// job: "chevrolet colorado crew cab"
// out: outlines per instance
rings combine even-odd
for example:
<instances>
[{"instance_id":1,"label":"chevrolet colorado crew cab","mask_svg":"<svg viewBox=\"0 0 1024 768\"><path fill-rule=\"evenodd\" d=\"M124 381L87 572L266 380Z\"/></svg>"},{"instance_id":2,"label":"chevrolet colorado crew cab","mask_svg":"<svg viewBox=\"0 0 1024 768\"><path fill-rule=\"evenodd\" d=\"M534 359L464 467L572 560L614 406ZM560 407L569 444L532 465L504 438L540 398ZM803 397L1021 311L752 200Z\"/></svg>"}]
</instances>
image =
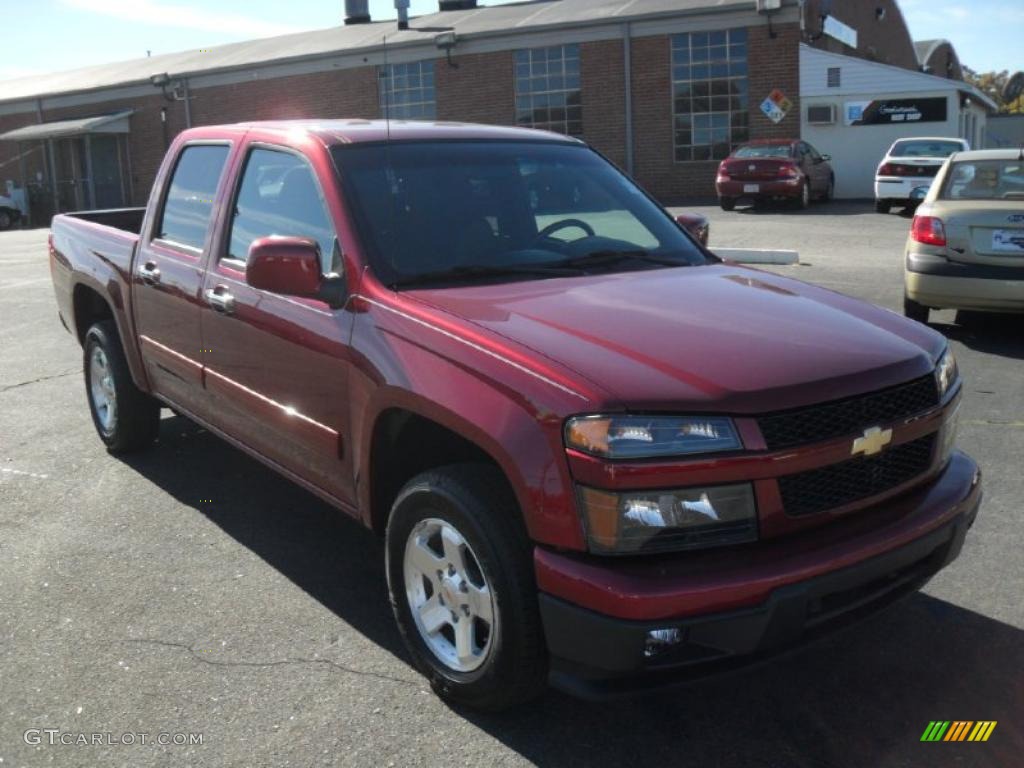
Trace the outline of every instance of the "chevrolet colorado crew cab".
<instances>
[{"instance_id":1,"label":"chevrolet colorado crew cab","mask_svg":"<svg viewBox=\"0 0 1024 768\"><path fill-rule=\"evenodd\" d=\"M547 682L584 696L610 696L683 680L766 656L869 613L920 586L957 555L981 502L980 470L954 443L962 382L945 338L922 324L825 289L721 261L611 163L577 139L523 129L409 122L299 121L196 128L178 135L159 171L147 208L62 215L53 218L49 255L60 317L83 346L86 395L97 433L113 455L144 448L157 440L164 406L188 417L383 536L390 601L409 654L440 695L462 705L495 711L535 697Z\"/></svg>"}]
</instances>

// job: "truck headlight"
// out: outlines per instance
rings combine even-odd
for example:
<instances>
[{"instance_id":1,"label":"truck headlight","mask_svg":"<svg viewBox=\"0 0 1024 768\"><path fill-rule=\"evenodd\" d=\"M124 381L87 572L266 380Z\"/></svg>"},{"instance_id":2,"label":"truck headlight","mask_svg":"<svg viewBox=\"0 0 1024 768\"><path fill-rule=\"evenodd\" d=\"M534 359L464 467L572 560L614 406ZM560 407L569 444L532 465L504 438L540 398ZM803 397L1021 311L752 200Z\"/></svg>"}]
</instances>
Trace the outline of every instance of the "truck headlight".
<instances>
[{"instance_id":1,"label":"truck headlight","mask_svg":"<svg viewBox=\"0 0 1024 768\"><path fill-rule=\"evenodd\" d=\"M611 492L578 485L578 496L591 552L607 554L625 554L676 551L751 542L757 539L756 505L752 485L744 484L656 491L633 491Z\"/></svg>"},{"instance_id":2,"label":"truck headlight","mask_svg":"<svg viewBox=\"0 0 1024 768\"><path fill-rule=\"evenodd\" d=\"M947 347L936 365L935 374L940 400L953 388L959 378L959 373L957 363L954 355L951 349Z\"/></svg>"},{"instance_id":3,"label":"truck headlight","mask_svg":"<svg viewBox=\"0 0 1024 768\"><path fill-rule=\"evenodd\" d=\"M654 458L738 450L743 446L731 419L722 417L596 416L582 416L568 419L565 429L566 446L600 457L614 459Z\"/></svg>"}]
</instances>

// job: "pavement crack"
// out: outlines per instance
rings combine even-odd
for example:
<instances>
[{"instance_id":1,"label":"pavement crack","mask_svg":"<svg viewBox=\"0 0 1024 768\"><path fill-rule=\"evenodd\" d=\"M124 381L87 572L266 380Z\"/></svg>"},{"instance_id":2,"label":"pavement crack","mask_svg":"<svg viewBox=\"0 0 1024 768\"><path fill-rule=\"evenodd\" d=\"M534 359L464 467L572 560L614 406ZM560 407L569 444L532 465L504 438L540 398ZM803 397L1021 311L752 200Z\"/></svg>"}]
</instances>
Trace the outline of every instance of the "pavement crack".
<instances>
[{"instance_id":1,"label":"pavement crack","mask_svg":"<svg viewBox=\"0 0 1024 768\"><path fill-rule=\"evenodd\" d=\"M10 390L15 389L50 380L60 378L79 373L79 369L77 368L56 374L44 376L18 383L5 386L0 389L0 394Z\"/></svg>"},{"instance_id":2,"label":"pavement crack","mask_svg":"<svg viewBox=\"0 0 1024 768\"><path fill-rule=\"evenodd\" d=\"M192 645L153 638L127 638L128 642L140 644L159 646L186 652L195 660L207 665L223 667L238 667L265 668L298 664L317 664L329 666L339 671L363 677L367 677L417 688L422 687L420 683L384 674L356 669L325 658L288 658L270 661L245 661L223 660L206 657Z\"/></svg>"}]
</instances>

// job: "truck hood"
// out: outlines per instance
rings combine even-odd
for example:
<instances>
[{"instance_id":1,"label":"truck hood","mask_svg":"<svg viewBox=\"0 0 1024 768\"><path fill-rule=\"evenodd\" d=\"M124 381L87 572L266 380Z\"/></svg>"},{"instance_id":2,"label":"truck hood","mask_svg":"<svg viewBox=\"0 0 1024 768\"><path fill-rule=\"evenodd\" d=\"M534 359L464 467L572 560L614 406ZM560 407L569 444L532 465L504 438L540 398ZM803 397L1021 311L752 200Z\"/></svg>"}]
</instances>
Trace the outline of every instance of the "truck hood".
<instances>
[{"instance_id":1,"label":"truck hood","mask_svg":"<svg viewBox=\"0 0 1024 768\"><path fill-rule=\"evenodd\" d=\"M602 406L628 409L677 410L682 408L733 413L761 413L850 396L895 385L928 373L946 343L941 335L892 312L803 282L729 264L719 264L504 284L412 291L408 296L551 359L614 399Z\"/></svg>"}]
</instances>

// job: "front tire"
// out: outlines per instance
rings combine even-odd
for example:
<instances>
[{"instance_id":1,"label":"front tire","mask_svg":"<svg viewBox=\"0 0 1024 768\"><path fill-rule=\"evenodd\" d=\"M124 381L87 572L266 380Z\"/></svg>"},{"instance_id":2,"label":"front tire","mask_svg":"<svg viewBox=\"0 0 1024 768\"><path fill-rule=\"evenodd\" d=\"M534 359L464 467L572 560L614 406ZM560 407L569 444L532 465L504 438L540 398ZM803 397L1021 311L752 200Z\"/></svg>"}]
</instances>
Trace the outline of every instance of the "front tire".
<instances>
[{"instance_id":1,"label":"front tire","mask_svg":"<svg viewBox=\"0 0 1024 768\"><path fill-rule=\"evenodd\" d=\"M6 209L0 209L0 231L6 230L13 226L16 220L13 214Z\"/></svg>"},{"instance_id":2,"label":"front tire","mask_svg":"<svg viewBox=\"0 0 1024 768\"><path fill-rule=\"evenodd\" d=\"M114 322L106 319L90 327L85 336L83 362L87 398L95 429L111 454L122 454L137 451L150 446L158 436L161 407L158 402L137 388L131 376Z\"/></svg>"},{"instance_id":3,"label":"front tire","mask_svg":"<svg viewBox=\"0 0 1024 768\"><path fill-rule=\"evenodd\" d=\"M418 475L403 488L393 506L387 528L386 565L391 606L407 648L436 693L448 702L484 711L500 711L538 697L546 686L547 654L542 632L532 562L532 548L521 521L519 508L501 473L487 465L453 465Z\"/></svg>"},{"instance_id":4,"label":"front tire","mask_svg":"<svg viewBox=\"0 0 1024 768\"><path fill-rule=\"evenodd\" d=\"M918 322L927 324L930 314L930 309L904 295L903 306L904 315L908 318Z\"/></svg>"}]
</instances>

